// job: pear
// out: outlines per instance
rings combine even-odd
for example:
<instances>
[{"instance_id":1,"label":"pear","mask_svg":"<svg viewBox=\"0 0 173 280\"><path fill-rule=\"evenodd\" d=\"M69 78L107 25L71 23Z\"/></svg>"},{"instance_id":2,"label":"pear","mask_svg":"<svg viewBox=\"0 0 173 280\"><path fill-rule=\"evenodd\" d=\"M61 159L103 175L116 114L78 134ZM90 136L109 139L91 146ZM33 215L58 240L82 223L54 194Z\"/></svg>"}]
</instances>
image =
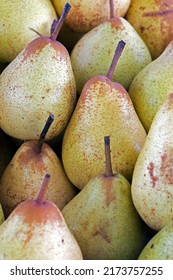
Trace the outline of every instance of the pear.
<instances>
[{"instance_id":1,"label":"pear","mask_svg":"<svg viewBox=\"0 0 173 280\"><path fill-rule=\"evenodd\" d=\"M63 208L62 213L70 230L76 239L82 251L83 257L85 259L104 259L108 260L113 259L136 259L143 248L145 243L145 227L133 204L131 197L131 188L129 183L124 176L117 172L112 170L110 154L110 140L108 135L104 137L105 144L106 172L93 177L81 191Z\"/></svg>"},{"instance_id":2,"label":"pear","mask_svg":"<svg viewBox=\"0 0 173 280\"><path fill-rule=\"evenodd\" d=\"M61 260L82 260L82 253L74 237L69 230L60 210L52 201L45 200L44 198L47 186L49 182L50 175L46 174L42 184L42 186L36 199L29 199L19 204L0 227L0 259L11 260L52 260L56 259Z\"/></svg>"},{"instance_id":3,"label":"pear","mask_svg":"<svg viewBox=\"0 0 173 280\"><path fill-rule=\"evenodd\" d=\"M59 21L54 21L51 28L51 36L49 37L41 36L33 40L4 70L0 76L0 126L5 133L14 138L25 140L37 139L46 119L50 113L53 113L55 117L55 121L46 137L49 140L56 138L65 128L67 124L75 105L76 99L76 85L69 54L64 46L60 42L56 41L57 36L65 18L69 11L71 6L67 3L61 16Z\"/></svg>"},{"instance_id":4,"label":"pear","mask_svg":"<svg viewBox=\"0 0 173 280\"><path fill-rule=\"evenodd\" d=\"M129 8L126 14L126 18L128 21L135 29L144 41L148 47L152 56L152 59L155 59L160 56L170 41L173 40L172 21L173 23L173 2L169 0L164 1L160 0L159 1L151 0L146 1L140 0L132 0ZM154 39L152 38L154 33Z\"/></svg>"},{"instance_id":5,"label":"pear","mask_svg":"<svg viewBox=\"0 0 173 280\"><path fill-rule=\"evenodd\" d=\"M38 140L29 140L23 143L17 150L12 159L4 171L1 178L0 183L0 201L2 205L4 212L5 217L8 217L9 215L18 204L25 200L29 198L34 199L38 192L38 186L41 182L44 174L48 171L51 175L51 181L48 187L46 195L46 199L53 201L59 208L61 210L77 193L77 189L72 185L64 171L61 161L50 145L44 143L45 136L53 120L54 115L50 115L42 131Z\"/></svg>"},{"instance_id":6,"label":"pear","mask_svg":"<svg viewBox=\"0 0 173 280\"><path fill-rule=\"evenodd\" d=\"M4 221L5 219L4 214L1 203L0 206L0 226Z\"/></svg>"},{"instance_id":7,"label":"pear","mask_svg":"<svg viewBox=\"0 0 173 280\"><path fill-rule=\"evenodd\" d=\"M89 31L100 24L101 23L109 19L109 12L110 14L109 7L109 0L94 0L96 1L90 0L70 0L70 5L71 3L72 8L71 12L66 19L66 23L68 27L72 30L76 32L83 33L85 33ZM114 12L116 16L119 16L123 17L127 11L129 7L131 0L114 0ZM66 2L66 0L52 0L52 2L59 16L61 14L64 6Z\"/></svg>"},{"instance_id":8,"label":"pear","mask_svg":"<svg viewBox=\"0 0 173 280\"><path fill-rule=\"evenodd\" d=\"M128 91L134 105L136 111L147 132L149 131L151 124L156 113L159 108L164 101L167 96L173 91L173 41L171 41L162 54L156 59L150 63L139 72L134 79Z\"/></svg>"},{"instance_id":9,"label":"pear","mask_svg":"<svg viewBox=\"0 0 173 280\"><path fill-rule=\"evenodd\" d=\"M146 139L135 165L132 180L132 196L133 202L137 210L141 217L149 227L157 231L161 229L169 220L173 220L173 164L173 134L171 125L173 118L173 94L170 94L166 100L158 110L153 121Z\"/></svg>"},{"instance_id":10,"label":"pear","mask_svg":"<svg viewBox=\"0 0 173 280\"><path fill-rule=\"evenodd\" d=\"M110 19L100 24L84 35L77 43L74 47L71 54L71 60L74 73L76 81L77 89L78 94L80 94L83 87L88 80L93 76L102 74L105 75L110 64L113 56L114 50L113 46L117 45L119 41L123 39L126 43L126 47L117 66L116 72L113 77L113 81L116 81L123 85L127 89L128 89L132 81L139 71L143 69L145 66L151 62L151 56L149 50L144 42L132 26L127 20L121 17L113 16L113 11L110 12L111 15Z\"/></svg>"},{"instance_id":11,"label":"pear","mask_svg":"<svg viewBox=\"0 0 173 280\"><path fill-rule=\"evenodd\" d=\"M0 33L0 40L1 44L0 51L0 61L5 62L10 62L26 47L29 42L38 37L38 34L31 29L33 29L44 36L48 36L50 32L50 26L53 20L58 18L55 10L50 0L35 0L31 1L17 0L9 2L5 0L1 0L0 19L1 32Z\"/></svg>"},{"instance_id":12,"label":"pear","mask_svg":"<svg viewBox=\"0 0 173 280\"><path fill-rule=\"evenodd\" d=\"M71 118L65 131L62 143L62 159L65 171L70 180L77 188L82 189L93 176L104 172L104 153L102 147L102 140L105 135L109 135L112 139L112 161L113 169L119 172L129 180L131 180L134 166L137 158L146 139L146 133L135 111L128 93L122 85L118 83L114 83L111 79L120 56L125 45L125 42L120 41L117 46L111 65L106 76L103 75L95 76L88 81L85 85L78 100L77 104Z\"/></svg>"},{"instance_id":13,"label":"pear","mask_svg":"<svg viewBox=\"0 0 173 280\"><path fill-rule=\"evenodd\" d=\"M147 244L143 249L140 254L138 258L140 260L173 260L173 221L170 221L161 229L157 232L154 236Z\"/></svg>"}]
</instances>

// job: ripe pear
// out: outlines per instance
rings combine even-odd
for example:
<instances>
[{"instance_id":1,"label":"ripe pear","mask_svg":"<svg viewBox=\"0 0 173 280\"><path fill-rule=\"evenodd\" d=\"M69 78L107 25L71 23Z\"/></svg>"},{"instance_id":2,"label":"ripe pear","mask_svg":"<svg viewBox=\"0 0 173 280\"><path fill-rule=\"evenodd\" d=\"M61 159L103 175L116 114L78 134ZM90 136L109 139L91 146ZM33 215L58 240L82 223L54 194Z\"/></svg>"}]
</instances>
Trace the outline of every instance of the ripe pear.
<instances>
[{"instance_id":1,"label":"ripe pear","mask_svg":"<svg viewBox=\"0 0 173 280\"><path fill-rule=\"evenodd\" d=\"M4 214L1 203L0 206L0 226L4 221L5 219Z\"/></svg>"},{"instance_id":2,"label":"ripe pear","mask_svg":"<svg viewBox=\"0 0 173 280\"><path fill-rule=\"evenodd\" d=\"M77 193L77 189L72 185L64 171L61 160L59 158L52 148L48 144L44 143L45 135L51 124L53 120L53 116L51 114L40 136L39 140L30 140L23 143L17 150L12 159L6 168L2 175L0 182L0 201L2 205L4 212L5 217L8 217L9 215L18 204L27 199L30 198L30 199L35 198L38 192L38 187L42 181L43 175L48 171L51 175L51 180L46 193L46 199L53 201L59 208L61 210Z\"/></svg>"},{"instance_id":3,"label":"ripe pear","mask_svg":"<svg viewBox=\"0 0 173 280\"><path fill-rule=\"evenodd\" d=\"M82 253L74 237L69 230L60 210L52 201L45 200L44 197L49 180L50 175L46 174L40 191L36 199L29 199L19 204L0 227L0 259L9 260L52 260L56 259L61 260L68 260L72 259L77 260L82 260Z\"/></svg>"},{"instance_id":4,"label":"ripe pear","mask_svg":"<svg viewBox=\"0 0 173 280\"><path fill-rule=\"evenodd\" d=\"M59 42L56 39L64 20L70 9L68 2L58 22L55 20L52 25L50 37L41 36L33 40L4 70L0 76L0 125L4 132L14 138L25 140L37 139L46 119L50 113L53 113L55 117L55 121L46 137L47 137L46 141L57 137L65 128L67 124L75 105L76 99L76 85L69 54L64 46Z\"/></svg>"},{"instance_id":5,"label":"ripe pear","mask_svg":"<svg viewBox=\"0 0 173 280\"><path fill-rule=\"evenodd\" d=\"M134 105L136 111L147 132L149 131L151 124L156 113L160 106L164 101L167 96L172 92L173 88L173 41L171 41L162 54L156 59L150 63L140 71L134 79L128 91Z\"/></svg>"},{"instance_id":6,"label":"ripe pear","mask_svg":"<svg viewBox=\"0 0 173 280\"><path fill-rule=\"evenodd\" d=\"M151 62L151 56L147 47L144 42L132 26L127 20L121 17L114 16L112 11L110 19L100 24L84 35L77 43L74 47L71 54L71 60L74 73L76 81L77 89L78 94L80 94L83 87L88 80L93 76L102 74L105 75L110 64L114 53L114 49L113 46L117 45L119 41L123 39L126 44L126 48L123 53L118 63L115 75L113 77L113 81L116 81L123 85L127 89L128 89L132 81L139 71L143 69L147 64Z\"/></svg>"},{"instance_id":7,"label":"ripe pear","mask_svg":"<svg viewBox=\"0 0 173 280\"><path fill-rule=\"evenodd\" d=\"M103 75L95 76L88 81L85 85L78 100L77 104L71 118L65 131L62 143L62 159L66 174L74 185L80 189L82 189L93 176L104 172L104 153L102 147L102 140L105 135L110 135L112 142L112 161L113 169L119 172L129 180L131 180L131 178L136 160L146 139L146 133L135 111L128 93L122 85L111 80L114 70L125 44L123 41L120 41L117 46L113 60L106 76Z\"/></svg>"},{"instance_id":8,"label":"ripe pear","mask_svg":"<svg viewBox=\"0 0 173 280\"><path fill-rule=\"evenodd\" d=\"M84 259L104 259L108 260L113 259L136 259L143 248L145 243L145 227L132 202L131 195L131 188L129 183L124 176L117 172L112 170L110 154L110 149L109 136L104 136L105 144L106 172L93 177L81 191L63 208L62 213L70 230L76 239L82 251Z\"/></svg>"},{"instance_id":9,"label":"ripe pear","mask_svg":"<svg viewBox=\"0 0 173 280\"><path fill-rule=\"evenodd\" d=\"M5 62L11 62L27 45L31 41L37 37L38 37L38 33L32 31L35 30L45 36L49 36L50 30L50 26L53 20L58 18L55 10L50 0L35 0L31 1L17 0L9 2L5 0L1 0L0 19L1 32L0 33L0 40L1 44L0 51L0 61Z\"/></svg>"},{"instance_id":10,"label":"ripe pear","mask_svg":"<svg viewBox=\"0 0 173 280\"><path fill-rule=\"evenodd\" d=\"M126 18L128 21L135 29L144 41L148 47L152 56L152 59L155 59L160 56L170 41L173 40L172 21L173 23L173 1L167 0L166 1L160 0L154 1L156 0L149 0L145 1L141 0L132 0L129 8L126 15ZM153 36L154 33L154 38Z\"/></svg>"},{"instance_id":11,"label":"ripe pear","mask_svg":"<svg viewBox=\"0 0 173 280\"><path fill-rule=\"evenodd\" d=\"M132 180L132 196L133 202L138 212L147 225L151 228L157 231L161 229L169 220L173 220L173 164L173 133L171 124L173 119L173 94L170 94L166 100L158 110L153 121L146 139L135 165Z\"/></svg>"},{"instance_id":12,"label":"ripe pear","mask_svg":"<svg viewBox=\"0 0 173 280\"><path fill-rule=\"evenodd\" d=\"M140 260L173 260L173 221L170 221L160 230L154 236L147 244L143 249L140 254L138 258Z\"/></svg>"},{"instance_id":13,"label":"ripe pear","mask_svg":"<svg viewBox=\"0 0 173 280\"><path fill-rule=\"evenodd\" d=\"M72 7L71 13L67 16L66 21L67 26L72 30L76 32L85 33L89 31L100 24L101 23L109 19L110 15L109 0L94 0L96 1L90 0L70 0L70 3ZM127 11L129 7L131 0L114 0L114 12L116 16L120 16L123 17ZM52 0L52 2L59 16L61 14L64 6L66 2L66 0Z\"/></svg>"}]
</instances>

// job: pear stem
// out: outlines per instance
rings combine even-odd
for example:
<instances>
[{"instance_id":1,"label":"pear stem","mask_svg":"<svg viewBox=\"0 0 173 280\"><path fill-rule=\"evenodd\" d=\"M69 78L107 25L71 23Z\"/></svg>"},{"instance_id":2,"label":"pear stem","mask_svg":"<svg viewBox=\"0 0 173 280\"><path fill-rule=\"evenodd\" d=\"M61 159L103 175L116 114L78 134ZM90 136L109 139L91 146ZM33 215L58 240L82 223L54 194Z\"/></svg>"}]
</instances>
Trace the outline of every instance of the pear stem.
<instances>
[{"instance_id":1,"label":"pear stem","mask_svg":"<svg viewBox=\"0 0 173 280\"><path fill-rule=\"evenodd\" d=\"M42 204L45 198L45 194L47 189L48 183L49 185L50 175L48 174L46 174L43 181L41 188L37 197L36 201L38 204Z\"/></svg>"},{"instance_id":2,"label":"pear stem","mask_svg":"<svg viewBox=\"0 0 173 280\"><path fill-rule=\"evenodd\" d=\"M110 12L110 19L115 17L114 10L114 0L109 0Z\"/></svg>"},{"instance_id":3,"label":"pear stem","mask_svg":"<svg viewBox=\"0 0 173 280\"><path fill-rule=\"evenodd\" d=\"M54 28L52 28L52 30L51 37L49 37L53 40L57 40L56 39L60 31L64 21L69 12L71 8L71 5L67 2L64 7L63 11L58 21L54 21L53 24L54 24Z\"/></svg>"},{"instance_id":4,"label":"pear stem","mask_svg":"<svg viewBox=\"0 0 173 280\"><path fill-rule=\"evenodd\" d=\"M121 55L126 43L122 40L121 39L118 44L115 51L114 56L109 69L107 73L106 77L111 80L113 76L115 69Z\"/></svg>"},{"instance_id":5,"label":"pear stem","mask_svg":"<svg viewBox=\"0 0 173 280\"><path fill-rule=\"evenodd\" d=\"M50 127L50 126L52 123L54 119L54 115L52 114L50 114L42 131L39 138L37 145L37 152L40 153L42 148L42 146L45 140L46 135Z\"/></svg>"},{"instance_id":6,"label":"pear stem","mask_svg":"<svg viewBox=\"0 0 173 280\"><path fill-rule=\"evenodd\" d=\"M105 150L106 166L106 177L114 176L113 175L112 166L110 152L110 138L109 136L105 136L104 139Z\"/></svg>"}]
</instances>

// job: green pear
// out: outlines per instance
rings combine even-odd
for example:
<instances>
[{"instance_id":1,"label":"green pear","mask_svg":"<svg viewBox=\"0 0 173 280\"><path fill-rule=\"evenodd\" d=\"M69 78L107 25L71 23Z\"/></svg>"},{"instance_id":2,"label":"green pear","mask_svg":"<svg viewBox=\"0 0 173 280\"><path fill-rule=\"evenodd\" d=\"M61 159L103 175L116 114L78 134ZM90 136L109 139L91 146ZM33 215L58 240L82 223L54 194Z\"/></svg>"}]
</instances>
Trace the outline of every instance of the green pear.
<instances>
[{"instance_id":1,"label":"green pear","mask_svg":"<svg viewBox=\"0 0 173 280\"><path fill-rule=\"evenodd\" d=\"M35 0L31 1L17 0L9 2L5 0L1 0L0 17L0 27L1 25L0 40L1 44L0 51L0 61L5 62L10 62L26 47L29 42L38 37L38 35L37 32L43 35L45 36L49 36L50 30L50 26L53 20L57 18L56 12L50 0ZM33 30L37 31L36 33Z\"/></svg>"},{"instance_id":2,"label":"green pear","mask_svg":"<svg viewBox=\"0 0 173 280\"><path fill-rule=\"evenodd\" d=\"M84 259L104 259L108 260L113 259L136 259L143 248L144 247L145 235L144 225L133 204L131 197L131 190L130 183L120 173L112 171L110 155L110 149L109 136L105 136L106 172L93 177L81 191L63 208L62 213L70 230L76 239L81 249Z\"/></svg>"},{"instance_id":3,"label":"green pear","mask_svg":"<svg viewBox=\"0 0 173 280\"><path fill-rule=\"evenodd\" d=\"M66 23L69 28L76 32L83 33L85 33L89 31L100 24L101 23L109 19L110 15L109 2L109 0L94 0L96 1L90 0L70 0L70 5L71 3L72 8L71 12L66 19ZM123 17L127 11L129 7L131 0L114 0L114 12L116 16L120 16ZM52 0L52 2L59 16L61 14L64 6L66 2L66 0Z\"/></svg>"},{"instance_id":4,"label":"green pear","mask_svg":"<svg viewBox=\"0 0 173 280\"><path fill-rule=\"evenodd\" d=\"M147 45L149 49L153 59L155 59L160 56L170 41L173 40L172 24L173 20L173 2L169 0L164 1L158 0L160 1L150 0L145 1L141 0L131 0L130 6L126 14L126 18L128 21L135 29Z\"/></svg>"},{"instance_id":5,"label":"green pear","mask_svg":"<svg viewBox=\"0 0 173 280\"><path fill-rule=\"evenodd\" d=\"M46 141L57 137L65 128L74 108L76 100L76 85L69 54L65 47L59 42L56 39L64 20L70 9L68 2L58 22L55 20L52 25L50 38L42 36L33 40L4 70L0 76L0 126L4 132L14 138L25 140L37 139L40 132L49 114L53 113L55 117L55 121L46 137L47 137Z\"/></svg>"},{"instance_id":6,"label":"green pear","mask_svg":"<svg viewBox=\"0 0 173 280\"><path fill-rule=\"evenodd\" d=\"M46 200L44 198L50 175L46 174L40 191L36 199L29 199L19 204L14 210L8 218L4 221L0 227L0 259L9 260L73 260L82 260L82 253L74 237L69 230L60 210L52 201Z\"/></svg>"},{"instance_id":7,"label":"green pear","mask_svg":"<svg viewBox=\"0 0 173 280\"><path fill-rule=\"evenodd\" d=\"M140 254L138 258L140 260L173 260L173 221L169 221L160 231L156 233L143 249Z\"/></svg>"},{"instance_id":8,"label":"green pear","mask_svg":"<svg viewBox=\"0 0 173 280\"><path fill-rule=\"evenodd\" d=\"M158 110L153 121L146 139L135 165L132 180L132 196L133 202L138 212L147 225L151 228L157 231L161 229L169 220L173 220L173 170L173 133L171 125L173 118L173 94L170 94L166 100Z\"/></svg>"},{"instance_id":9,"label":"green pear","mask_svg":"<svg viewBox=\"0 0 173 280\"><path fill-rule=\"evenodd\" d=\"M149 131L151 124L156 113L158 109L165 99L173 90L173 41L171 41L162 54L156 59L150 63L139 72L134 79L128 91L134 105L136 111L147 132Z\"/></svg>"},{"instance_id":10,"label":"green pear","mask_svg":"<svg viewBox=\"0 0 173 280\"><path fill-rule=\"evenodd\" d=\"M126 48L123 53L118 63L116 71L113 77L113 81L116 81L123 85L127 89L128 89L132 81L139 71L143 69L145 66L151 62L151 56L147 47L144 42L132 26L127 20L121 17L112 16L113 12L112 11L110 19L100 24L84 35L77 43L74 47L71 54L71 60L74 73L76 81L77 89L78 94L80 94L83 87L88 80L93 76L102 74L105 75L110 64L114 53L114 49L113 46L117 45L119 41L123 39L126 44Z\"/></svg>"},{"instance_id":11,"label":"green pear","mask_svg":"<svg viewBox=\"0 0 173 280\"><path fill-rule=\"evenodd\" d=\"M0 226L4 221L5 219L4 214L1 203L0 206Z\"/></svg>"},{"instance_id":12,"label":"green pear","mask_svg":"<svg viewBox=\"0 0 173 280\"><path fill-rule=\"evenodd\" d=\"M65 131L62 143L62 159L66 174L74 185L80 189L82 189L93 176L104 172L104 158L105 158L102 146L102 140L105 135L110 135L112 142L112 161L113 169L119 172L129 180L131 180L134 166L137 158L146 139L146 133L135 111L129 95L125 89L121 84L112 82L111 78L121 53L125 45L124 41L120 41L116 49L115 54L110 67L106 76L103 75L95 76L88 81L85 85L78 100L77 104L71 118Z\"/></svg>"},{"instance_id":13,"label":"green pear","mask_svg":"<svg viewBox=\"0 0 173 280\"><path fill-rule=\"evenodd\" d=\"M51 180L46 193L46 199L53 201L59 208L61 210L77 193L77 189L72 185L67 176L62 165L62 162L52 148L48 144L44 143L45 135L51 124L53 120L53 116L51 114L40 136L39 140L30 140L23 143L17 150L12 159L4 171L1 178L0 183L0 201L2 205L4 212L5 217L8 217L9 215L19 203L29 198L31 199L35 198L38 192L38 187L42 181L43 175L48 171L51 175Z\"/></svg>"}]
</instances>

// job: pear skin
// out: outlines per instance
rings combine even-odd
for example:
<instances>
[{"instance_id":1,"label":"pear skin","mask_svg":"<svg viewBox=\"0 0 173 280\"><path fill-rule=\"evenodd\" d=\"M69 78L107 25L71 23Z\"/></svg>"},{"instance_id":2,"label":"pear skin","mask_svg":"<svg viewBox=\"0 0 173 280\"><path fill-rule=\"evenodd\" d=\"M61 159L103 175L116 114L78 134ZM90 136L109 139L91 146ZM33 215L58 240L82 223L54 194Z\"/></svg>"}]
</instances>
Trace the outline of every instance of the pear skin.
<instances>
[{"instance_id":1,"label":"pear skin","mask_svg":"<svg viewBox=\"0 0 173 280\"><path fill-rule=\"evenodd\" d=\"M113 56L114 50L113 46L117 45L118 41L123 39L126 43L126 47L118 63L117 68L115 72L112 80L121 83L126 89L128 89L132 81L139 71L143 69L145 66L151 62L151 56L148 49L143 41L139 36L132 26L123 18L118 17L114 17L107 21L94 28L90 31L85 34L77 43L74 47L71 54L71 60L74 73L76 81L77 90L78 94L80 94L85 84L91 77L102 74L105 75L110 64Z\"/></svg>"},{"instance_id":2,"label":"pear skin","mask_svg":"<svg viewBox=\"0 0 173 280\"><path fill-rule=\"evenodd\" d=\"M172 166L173 158L173 133L171 125L173 118L173 94L170 94L166 100L161 106L157 112L151 126L145 142L140 153L135 165L132 180L132 196L133 202L138 212L147 225L151 228L157 231L161 229L167 222L173 219L173 170Z\"/></svg>"},{"instance_id":3,"label":"pear skin","mask_svg":"<svg viewBox=\"0 0 173 280\"><path fill-rule=\"evenodd\" d=\"M84 259L104 259L108 260L113 259L136 259L144 246L145 238L145 232L144 225L132 202L131 195L131 190L129 182L121 174L114 172L113 176L107 177L103 174L98 175L89 181L87 185L63 208L62 213L69 228L80 246Z\"/></svg>"},{"instance_id":4,"label":"pear skin","mask_svg":"<svg viewBox=\"0 0 173 280\"><path fill-rule=\"evenodd\" d=\"M0 206L0 226L4 221L5 219L4 214L1 203Z\"/></svg>"},{"instance_id":5,"label":"pear skin","mask_svg":"<svg viewBox=\"0 0 173 280\"><path fill-rule=\"evenodd\" d=\"M57 19L57 15L55 10L50 0L35 0L31 1L17 0L9 2L5 0L1 0L0 19L0 24L1 28L0 37L1 46L0 51L0 61L5 62L11 62L31 41L39 36L34 30L44 36L49 36L50 32L50 27L54 19Z\"/></svg>"},{"instance_id":6,"label":"pear skin","mask_svg":"<svg viewBox=\"0 0 173 280\"><path fill-rule=\"evenodd\" d=\"M173 222L171 221L162 228L162 229L158 231L155 235L147 244L143 249L138 258L140 260L173 260Z\"/></svg>"},{"instance_id":7,"label":"pear skin","mask_svg":"<svg viewBox=\"0 0 173 280\"><path fill-rule=\"evenodd\" d=\"M45 198L52 201L61 209L77 194L76 188L72 185L67 176L63 168L61 161L57 156L52 148L44 142L40 153L38 153L37 148L38 141L33 141L29 140L22 144L17 150L11 161L6 168L1 178L0 183L0 201L3 207L5 216L8 217L15 207L21 202L29 198L31 199L35 198L38 192L38 188L41 184L43 176L47 172L51 173L51 178L46 194Z\"/></svg>"},{"instance_id":8,"label":"pear skin","mask_svg":"<svg viewBox=\"0 0 173 280\"><path fill-rule=\"evenodd\" d=\"M171 40L173 40L172 22L173 20L173 2L169 0L164 1L146 0L148 1L138 0L132 0L129 8L125 16L128 21L135 29L144 41L148 47L153 59L155 59L160 56Z\"/></svg>"},{"instance_id":9,"label":"pear skin","mask_svg":"<svg viewBox=\"0 0 173 280\"><path fill-rule=\"evenodd\" d=\"M0 259L9 260L52 260L57 259L59 260L82 259L82 253L74 237L69 230L59 208L52 202L44 199L45 187L40 189L40 191L36 200L27 200L19 204L0 227Z\"/></svg>"},{"instance_id":10,"label":"pear skin","mask_svg":"<svg viewBox=\"0 0 173 280\"><path fill-rule=\"evenodd\" d=\"M135 111L130 98L124 87L117 83L113 83L111 80L104 76L97 76L90 79L86 84L83 89L71 118L65 131L62 144L62 159L66 174L74 185L80 189L82 189L92 177L104 172L104 163L105 161L104 150L102 146L102 140L105 135L110 135L112 142L112 163L113 169L119 172L129 180L131 180L134 166L137 158L146 139L146 133Z\"/></svg>"}]
</instances>

